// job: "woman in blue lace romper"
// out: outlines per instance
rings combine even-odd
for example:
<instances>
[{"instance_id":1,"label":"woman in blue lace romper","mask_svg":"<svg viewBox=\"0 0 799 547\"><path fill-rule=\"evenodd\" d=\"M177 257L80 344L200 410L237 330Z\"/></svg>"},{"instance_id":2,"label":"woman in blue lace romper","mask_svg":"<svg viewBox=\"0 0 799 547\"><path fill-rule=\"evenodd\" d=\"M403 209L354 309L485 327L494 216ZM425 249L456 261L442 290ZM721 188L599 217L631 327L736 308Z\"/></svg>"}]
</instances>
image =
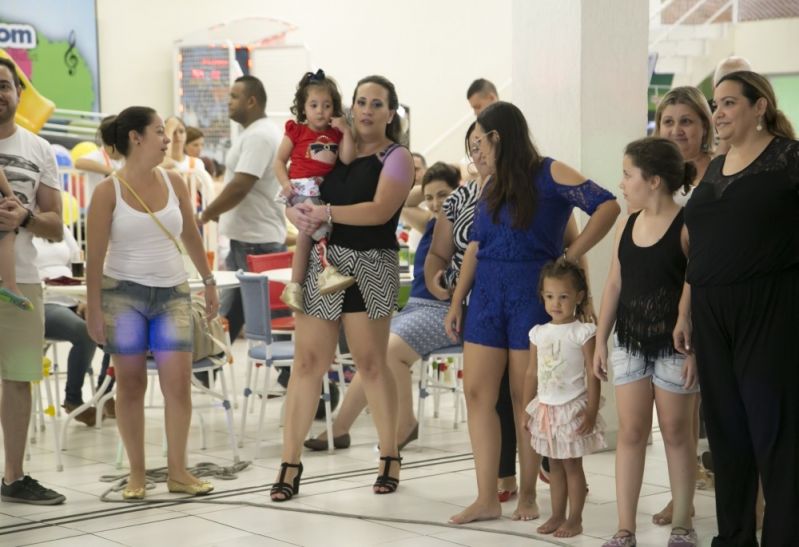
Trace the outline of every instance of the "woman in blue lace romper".
<instances>
[{"instance_id":1,"label":"woman in blue lace romper","mask_svg":"<svg viewBox=\"0 0 799 547\"><path fill-rule=\"evenodd\" d=\"M529 329L550 320L537 296L537 283L541 267L547 262L562 256L574 263L608 233L620 211L613 195L566 165L539 155L531 141L526 121L520 110L510 103L496 102L480 113L472 139L472 152L475 162L481 162L493 173L477 206L474 223L445 327L453 338L461 331L463 299L471 291L469 310L464 330L464 388L467 402L469 431L474 455L478 487L478 498L462 512L452 517L450 522L459 523L498 518L502 512L495 492L500 440L498 417L494 408L501 379L507 364L509 372L519 448L521 488L514 519L530 520L538 516L534 491L525 491L538 467L538 458L532 451L525 426L523 388L529 361ZM563 236L568 221L575 205L591 216L583 231L564 253Z\"/></svg>"}]
</instances>

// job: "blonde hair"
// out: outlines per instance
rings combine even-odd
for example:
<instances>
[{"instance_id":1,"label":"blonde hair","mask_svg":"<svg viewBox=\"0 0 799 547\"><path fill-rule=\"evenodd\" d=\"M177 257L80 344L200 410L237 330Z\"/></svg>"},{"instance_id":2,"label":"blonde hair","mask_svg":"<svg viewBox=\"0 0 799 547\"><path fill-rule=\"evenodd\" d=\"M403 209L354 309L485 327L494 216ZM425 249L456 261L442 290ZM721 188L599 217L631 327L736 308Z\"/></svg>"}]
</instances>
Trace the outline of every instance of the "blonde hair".
<instances>
[{"instance_id":1,"label":"blonde hair","mask_svg":"<svg viewBox=\"0 0 799 547\"><path fill-rule=\"evenodd\" d=\"M741 85L743 95L753 105L761 98L766 101L766 109L762 117L762 122L769 133L784 138L794 140L795 134L792 124L781 110L777 109L777 101L773 88L768 80L760 74L750 71L736 71L723 76L716 86L725 81L735 81Z\"/></svg>"},{"instance_id":2,"label":"blonde hair","mask_svg":"<svg viewBox=\"0 0 799 547\"><path fill-rule=\"evenodd\" d=\"M702 123L705 133L702 144L702 151L706 153L712 153L715 139L714 135L712 119L712 113L708 101L698 88L690 86L682 86L671 89L663 98L658 105L655 115L655 136L660 136L661 121L665 107L677 104L683 104L690 107L697 115Z\"/></svg>"}]
</instances>

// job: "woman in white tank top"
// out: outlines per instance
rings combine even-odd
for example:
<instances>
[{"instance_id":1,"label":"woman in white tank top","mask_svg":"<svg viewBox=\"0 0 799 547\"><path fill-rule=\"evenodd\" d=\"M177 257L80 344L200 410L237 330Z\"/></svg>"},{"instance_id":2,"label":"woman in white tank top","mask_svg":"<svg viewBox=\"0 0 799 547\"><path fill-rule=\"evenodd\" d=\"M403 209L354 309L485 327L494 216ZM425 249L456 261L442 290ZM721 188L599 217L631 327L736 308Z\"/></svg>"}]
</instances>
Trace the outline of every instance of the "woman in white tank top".
<instances>
[{"instance_id":1,"label":"woman in white tank top","mask_svg":"<svg viewBox=\"0 0 799 547\"><path fill-rule=\"evenodd\" d=\"M182 243L204 281L206 306L210 319L217 314L218 298L215 283L193 215L188 189L180 176L157 167L162 162L170 140L164 133L164 123L154 110L144 107L131 107L122 111L112 123L103 128L103 141L113 145L126 159L124 167L99 184L92 197L87 222L87 324L90 336L112 356L117 384L116 412L119 431L126 449L131 470L127 485L122 494L124 499L141 499L145 496L144 396L147 385L146 357L148 350L155 356L165 403L169 491L196 495L209 493L214 486L193 476L186 469L185 454L191 415L190 379L192 362L192 324L189 287L178 241Z\"/></svg>"}]
</instances>

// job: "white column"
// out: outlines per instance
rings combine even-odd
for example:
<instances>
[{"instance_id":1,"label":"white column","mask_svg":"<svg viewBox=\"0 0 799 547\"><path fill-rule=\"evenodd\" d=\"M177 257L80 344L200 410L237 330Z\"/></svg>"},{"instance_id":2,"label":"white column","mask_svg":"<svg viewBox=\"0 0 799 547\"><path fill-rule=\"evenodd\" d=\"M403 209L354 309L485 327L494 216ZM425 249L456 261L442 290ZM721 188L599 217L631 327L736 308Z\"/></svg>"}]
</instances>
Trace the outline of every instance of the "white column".
<instances>
[{"instance_id":1,"label":"white column","mask_svg":"<svg viewBox=\"0 0 799 547\"><path fill-rule=\"evenodd\" d=\"M645 136L647 119L647 85L648 3L637 0L513 0L512 55L513 100L522 110L527 118L534 141L541 153L567 163L620 197L618 186L624 146L631 141ZM597 312L612 252L612 231L589 255L591 284ZM608 425L606 437L611 448L615 447L618 425L612 386L604 385L602 392L607 401L602 413Z\"/></svg>"}]
</instances>

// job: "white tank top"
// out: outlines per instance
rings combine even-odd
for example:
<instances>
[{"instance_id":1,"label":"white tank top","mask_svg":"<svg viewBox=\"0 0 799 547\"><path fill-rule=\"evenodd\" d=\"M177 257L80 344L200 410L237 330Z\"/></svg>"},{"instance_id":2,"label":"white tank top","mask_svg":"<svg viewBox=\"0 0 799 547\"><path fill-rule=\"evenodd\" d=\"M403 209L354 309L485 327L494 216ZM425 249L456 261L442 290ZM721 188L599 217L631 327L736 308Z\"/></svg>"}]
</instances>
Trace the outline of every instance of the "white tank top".
<instances>
[{"instance_id":1,"label":"white tank top","mask_svg":"<svg viewBox=\"0 0 799 547\"><path fill-rule=\"evenodd\" d=\"M112 216L109 246L104 268L105 275L115 279L130 281L152 287L173 287L182 283L188 279L181 254L171 240L148 213L134 209L123 200L120 188L120 183L116 176L112 176L116 197L116 203ZM168 190L168 198L166 206L162 209L153 213L174 237L179 240L183 225L178 199L165 171L157 168Z\"/></svg>"}]
</instances>

